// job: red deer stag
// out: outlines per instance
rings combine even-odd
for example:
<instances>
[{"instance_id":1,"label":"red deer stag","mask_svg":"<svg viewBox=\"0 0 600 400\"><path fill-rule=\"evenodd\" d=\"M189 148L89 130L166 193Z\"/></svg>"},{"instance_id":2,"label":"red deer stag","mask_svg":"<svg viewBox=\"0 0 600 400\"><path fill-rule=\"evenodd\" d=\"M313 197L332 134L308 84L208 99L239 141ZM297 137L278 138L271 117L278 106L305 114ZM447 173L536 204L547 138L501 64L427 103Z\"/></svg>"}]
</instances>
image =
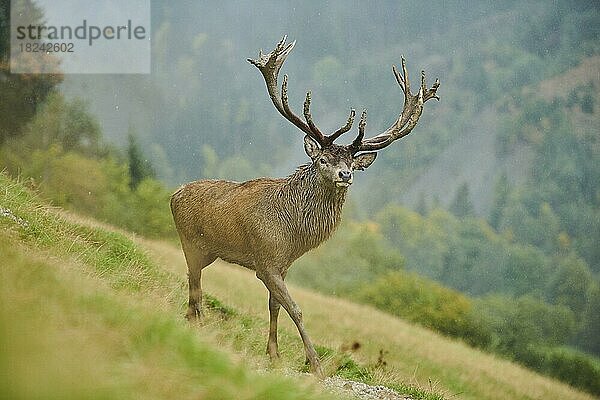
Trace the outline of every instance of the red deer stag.
<instances>
[{"instance_id":1,"label":"red deer stag","mask_svg":"<svg viewBox=\"0 0 600 400\"><path fill-rule=\"evenodd\" d=\"M312 372L322 377L322 372L317 354L304 326L301 310L291 297L284 282L287 272L293 261L328 239L338 224L348 187L353 183L353 170L364 170L376 159L376 152L410 133L417 123L427 100L437 98L438 80L428 90L423 72L417 95L411 93L405 62L402 58L402 74L393 66L393 73L404 94L404 106L397 120L385 131L365 140L366 111L361 114L357 137L348 145L333 144L338 137L351 129L355 115L353 108L345 125L330 135L326 135L314 124L310 111L310 91L306 96L303 112L304 121L289 108L287 90L287 75L284 76L280 94L278 88L277 77L282 65L296 43L286 44L285 36L271 53L259 55L258 59L248 61L259 69L265 80L269 96L278 112L304 133L304 149L312 162L301 166L291 175L285 178L260 178L241 183L221 180L202 180L183 185L171 197L171 209L188 266L189 290L189 303L186 317L191 321L202 316L201 274L203 269L218 258L253 270L269 291L270 325L267 352L271 359L279 357L277 341L277 322L280 305L284 307L299 331Z\"/></svg>"}]
</instances>

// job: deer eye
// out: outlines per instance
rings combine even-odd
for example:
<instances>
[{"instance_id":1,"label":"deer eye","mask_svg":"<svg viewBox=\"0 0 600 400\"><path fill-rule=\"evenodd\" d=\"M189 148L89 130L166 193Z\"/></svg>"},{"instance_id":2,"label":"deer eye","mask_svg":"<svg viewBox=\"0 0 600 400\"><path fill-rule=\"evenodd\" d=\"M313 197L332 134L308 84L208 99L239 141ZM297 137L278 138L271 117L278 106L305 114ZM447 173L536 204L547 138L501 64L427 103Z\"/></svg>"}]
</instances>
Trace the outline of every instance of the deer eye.
<instances>
[{"instance_id":1,"label":"deer eye","mask_svg":"<svg viewBox=\"0 0 600 400\"><path fill-rule=\"evenodd\" d=\"M327 160L324 158L320 158L320 159L319 161L321 165L322 163L322 165L327 163Z\"/></svg>"}]
</instances>

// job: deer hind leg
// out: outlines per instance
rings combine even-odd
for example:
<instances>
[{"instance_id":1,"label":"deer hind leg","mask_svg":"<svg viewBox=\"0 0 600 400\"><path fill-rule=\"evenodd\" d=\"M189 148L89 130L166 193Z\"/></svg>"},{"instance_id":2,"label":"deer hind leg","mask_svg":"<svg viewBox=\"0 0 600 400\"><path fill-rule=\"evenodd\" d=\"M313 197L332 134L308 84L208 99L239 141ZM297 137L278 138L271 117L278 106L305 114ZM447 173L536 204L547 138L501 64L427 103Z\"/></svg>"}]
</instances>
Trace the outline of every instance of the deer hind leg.
<instances>
[{"instance_id":1,"label":"deer hind leg","mask_svg":"<svg viewBox=\"0 0 600 400\"><path fill-rule=\"evenodd\" d=\"M267 353L270 357L272 361L280 357L278 350L277 336L277 332L278 316L280 308L280 304L275 298L271 292L269 294L269 305L270 321L269 336L267 346Z\"/></svg>"},{"instance_id":2,"label":"deer hind leg","mask_svg":"<svg viewBox=\"0 0 600 400\"><path fill-rule=\"evenodd\" d=\"M324 376L319 360L318 356L303 324L302 313L298 306L291 297L284 282L283 277L277 272L257 272L257 276L265 285L276 301L283 306L297 327L304 345L305 352L311 368L311 371L320 377ZM271 340L271 334L268 339Z\"/></svg>"},{"instance_id":3,"label":"deer hind leg","mask_svg":"<svg viewBox=\"0 0 600 400\"><path fill-rule=\"evenodd\" d=\"M183 249L188 267L189 297L186 318L190 321L196 320L203 317L202 306L202 296L201 279L202 269L212 263L217 258L213 256L205 253L195 247L183 245Z\"/></svg>"}]
</instances>

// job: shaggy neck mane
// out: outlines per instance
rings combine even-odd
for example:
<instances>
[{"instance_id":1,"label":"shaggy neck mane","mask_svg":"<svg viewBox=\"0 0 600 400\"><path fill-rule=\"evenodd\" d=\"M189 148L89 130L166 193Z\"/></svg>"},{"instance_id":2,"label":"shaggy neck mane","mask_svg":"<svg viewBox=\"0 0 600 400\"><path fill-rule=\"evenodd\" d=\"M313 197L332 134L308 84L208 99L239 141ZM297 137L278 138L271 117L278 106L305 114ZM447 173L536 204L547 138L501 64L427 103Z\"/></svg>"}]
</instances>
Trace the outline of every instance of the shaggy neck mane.
<instances>
[{"instance_id":1,"label":"shaggy neck mane","mask_svg":"<svg viewBox=\"0 0 600 400\"><path fill-rule=\"evenodd\" d=\"M304 252L317 246L328 238L332 234L340 220L341 212L346 196L347 188L336 187L333 183L322 180L313 164L307 164L301 166L291 175L285 179L277 194L285 208L281 210L290 234L294 239L296 248Z\"/></svg>"}]
</instances>

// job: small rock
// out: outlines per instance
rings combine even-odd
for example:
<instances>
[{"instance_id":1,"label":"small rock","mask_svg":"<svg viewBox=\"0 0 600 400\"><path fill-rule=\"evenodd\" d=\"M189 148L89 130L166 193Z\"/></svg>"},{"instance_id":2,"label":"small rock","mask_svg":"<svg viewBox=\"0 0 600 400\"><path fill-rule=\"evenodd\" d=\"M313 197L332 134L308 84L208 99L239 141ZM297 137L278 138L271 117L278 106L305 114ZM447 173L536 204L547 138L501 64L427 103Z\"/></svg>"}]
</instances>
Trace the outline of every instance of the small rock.
<instances>
[{"instance_id":1,"label":"small rock","mask_svg":"<svg viewBox=\"0 0 600 400\"><path fill-rule=\"evenodd\" d=\"M335 376L326 378L323 383L326 388L335 391L340 391L349 392L361 400L412 400L410 397L406 397L387 387L380 385L374 386L359 382L344 379L340 377Z\"/></svg>"},{"instance_id":2,"label":"small rock","mask_svg":"<svg viewBox=\"0 0 600 400\"><path fill-rule=\"evenodd\" d=\"M15 215L14 214L11 210L3 207L0 207L0 217L5 217L10 219L17 223L23 227L28 227L28 222L23 219Z\"/></svg>"}]
</instances>

